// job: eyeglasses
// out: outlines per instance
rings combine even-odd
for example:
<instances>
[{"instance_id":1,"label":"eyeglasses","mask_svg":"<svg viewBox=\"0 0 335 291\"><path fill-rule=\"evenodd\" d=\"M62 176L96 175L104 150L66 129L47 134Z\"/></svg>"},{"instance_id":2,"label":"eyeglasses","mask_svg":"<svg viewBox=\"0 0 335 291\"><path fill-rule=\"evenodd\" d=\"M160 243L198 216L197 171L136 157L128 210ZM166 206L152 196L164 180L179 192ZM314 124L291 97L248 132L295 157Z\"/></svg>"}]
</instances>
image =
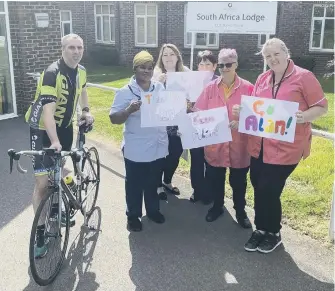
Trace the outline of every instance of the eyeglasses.
<instances>
[{"instance_id":1,"label":"eyeglasses","mask_svg":"<svg viewBox=\"0 0 335 291\"><path fill-rule=\"evenodd\" d=\"M231 62L233 63L219 64L218 63L218 67L221 69L225 68L223 67L230 68L231 68L234 63L237 63L235 62Z\"/></svg>"}]
</instances>

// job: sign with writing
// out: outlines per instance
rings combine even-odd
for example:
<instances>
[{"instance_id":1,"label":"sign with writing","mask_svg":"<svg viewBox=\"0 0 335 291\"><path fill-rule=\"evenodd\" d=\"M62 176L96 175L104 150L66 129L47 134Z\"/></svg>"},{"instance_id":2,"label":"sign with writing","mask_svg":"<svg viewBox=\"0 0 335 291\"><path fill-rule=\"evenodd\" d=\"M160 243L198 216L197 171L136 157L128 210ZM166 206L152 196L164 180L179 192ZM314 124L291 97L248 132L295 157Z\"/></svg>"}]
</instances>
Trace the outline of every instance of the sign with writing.
<instances>
[{"instance_id":1,"label":"sign with writing","mask_svg":"<svg viewBox=\"0 0 335 291\"><path fill-rule=\"evenodd\" d=\"M226 107L219 107L221 108L209 109L211 110L200 111L188 114L183 118L183 122L179 123L179 131L181 134L181 138L182 144L184 149L189 149L201 147L216 144L227 142L232 140L231 131L229 127L229 121L227 109Z\"/></svg>"},{"instance_id":2,"label":"sign with writing","mask_svg":"<svg viewBox=\"0 0 335 291\"><path fill-rule=\"evenodd\" d=\"M265 98L261 98L242 95L241 105L242 107L240 114L238 131L242 133L289 142L294 143L296 123L296 117L295 115L298 110L299 104L294 102Z\"/></svg>"},{"instance_id":3,"label":"sign with writing","mask_svg":"<svg viewBox=\"0 0 335 291\"><path fill-rule=\"evenodd\" d=\"M276 34L277 5L277 1L265 2L261 1L257 2L221 2L188 2L186 20L186 26L187 32L211 32L237 34Z\"/></svg>"},{"instance_id":4,"label":"sign with writing","mask_svg":"<svg viewBox=\"0 0 335 291\"><path fill-rule=\"evenodd\" d=\"M186 100L186 96L184 92L168 91L162 91L154 92L150 93L146 92L142 92L141 101L142 99L141 112L141 127L176 126L185 114L186 115L187 104Z\"/></svg>"},{"instance_id":5,"label":"sign with writing","mask_svg":"<svg viewBox=\"0 0 335 291\"><path fill-rule=\"evenodd\" d=\"M213 76L213 72L203 71L189 71L187 72L167 72L167 77L166 86L167 90L178 91L182 91L186 93L186 98L192 102L196 102L201 93L208 83L212 80Z\"/></svg>"}]
</instances>

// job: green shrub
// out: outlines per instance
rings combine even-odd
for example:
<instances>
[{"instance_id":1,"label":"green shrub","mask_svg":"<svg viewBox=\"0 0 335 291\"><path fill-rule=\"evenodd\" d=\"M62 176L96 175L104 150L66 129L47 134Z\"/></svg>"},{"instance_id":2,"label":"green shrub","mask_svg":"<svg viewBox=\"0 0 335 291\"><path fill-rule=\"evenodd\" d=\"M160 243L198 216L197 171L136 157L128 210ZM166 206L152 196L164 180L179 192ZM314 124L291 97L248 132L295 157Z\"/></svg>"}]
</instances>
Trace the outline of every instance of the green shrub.
<instances>
[{"instance_id":1,"label":"green shrub","mask_svg":"<svg viewBox=\"0 0 335 291\"><path fill-rule=\"evenodd\" d=\"M328 72L326 73L325 73L324 77L328 79L333 77L335 75L334 71L335 63L335 59L331 59L333 60L328 61L326 67L326 68Z\"/></svg>"}]
</instances>

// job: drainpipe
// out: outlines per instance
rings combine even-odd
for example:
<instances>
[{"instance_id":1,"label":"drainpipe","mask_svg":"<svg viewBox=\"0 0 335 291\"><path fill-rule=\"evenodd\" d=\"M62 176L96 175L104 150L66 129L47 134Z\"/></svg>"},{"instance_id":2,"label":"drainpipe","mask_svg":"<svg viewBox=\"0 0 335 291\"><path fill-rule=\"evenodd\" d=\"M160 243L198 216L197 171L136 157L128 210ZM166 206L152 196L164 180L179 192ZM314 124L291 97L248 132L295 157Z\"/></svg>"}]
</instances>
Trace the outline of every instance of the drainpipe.
<instances>
[{"instance_id":1,"label":"drainpipe","mask_svg":"<svg viewBox=\"0 0 335 291\"><path fill-rule=\"evenodd\" d=\"M84 44L86 49L85 50L86 58L88 54L87 38L87 34L86 19L87 15L86 17L86 0L83 1L84 5L84 31L85 39Z\"/></svg>"},{"instance_id":2,"label":"drainpipe","mask_svg":"<svg viewBox=\"0 0 335 291\"><path fill-rule=\"evenodd\" d=\"M119 60L120 62L121 46L121 21L120 4L122 2L117 2L116 4L116 8L117 12L116 10L117 20L119 20L115 22L117 22L118 32L118 38L117 47L119 56Z\"/></svg>"}]
</instances>

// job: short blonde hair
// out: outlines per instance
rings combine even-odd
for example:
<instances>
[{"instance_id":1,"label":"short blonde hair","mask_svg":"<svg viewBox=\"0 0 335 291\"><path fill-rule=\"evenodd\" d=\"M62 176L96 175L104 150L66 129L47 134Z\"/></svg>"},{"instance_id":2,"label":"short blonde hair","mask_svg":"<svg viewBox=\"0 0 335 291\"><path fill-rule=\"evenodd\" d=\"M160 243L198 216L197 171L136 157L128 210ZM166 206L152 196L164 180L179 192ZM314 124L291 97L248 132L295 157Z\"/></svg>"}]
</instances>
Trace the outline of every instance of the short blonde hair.
<instances>
[{"instance_id":1,"label":"short blonde hair","mask_svg":"<svg viewBox=\"0 0 335 291\"><path fill-rule=\"evenodd\" d=\"M63 36L61 40L61 45L63 49L64 49L67 44L67 42L71 39L79 39L83 44L83 40L79 35L75 34L68 34L64 36Z\"/></svg>"},{"instance_id":2,"label":"short blonde hair","mask_svg":"<svg viewBox=\"0 0 335 291\"><path fill-rule=\"evenodd\" d=\"M159 71L163 73L166 73L166 69L165 68L162 60L163 54L165 48L170 48L174 52L178 59L176 65L176 72L179 72L184 71L184 67L182 57L180 52L177 47L173 44L167 43L169 44L163 44L160 50L158 58L155 69L155 71Z\"/></svg>"},{"instance_id":3,"label":"short blonde hair","mask_svg":"<svg viewBox=\"0 0 335 291\"><path fill-rule=\"evenodd\" d=\"M265 56L265 51L269 45L270 46L276 45L278 46L285 52L288 58L290 58L290 54L289 50L286 45L281 39L277 38L272 38L268 40L263 44L261 51L257 54L262 54L264 58Z\"/></svg>"}]
</instances>

